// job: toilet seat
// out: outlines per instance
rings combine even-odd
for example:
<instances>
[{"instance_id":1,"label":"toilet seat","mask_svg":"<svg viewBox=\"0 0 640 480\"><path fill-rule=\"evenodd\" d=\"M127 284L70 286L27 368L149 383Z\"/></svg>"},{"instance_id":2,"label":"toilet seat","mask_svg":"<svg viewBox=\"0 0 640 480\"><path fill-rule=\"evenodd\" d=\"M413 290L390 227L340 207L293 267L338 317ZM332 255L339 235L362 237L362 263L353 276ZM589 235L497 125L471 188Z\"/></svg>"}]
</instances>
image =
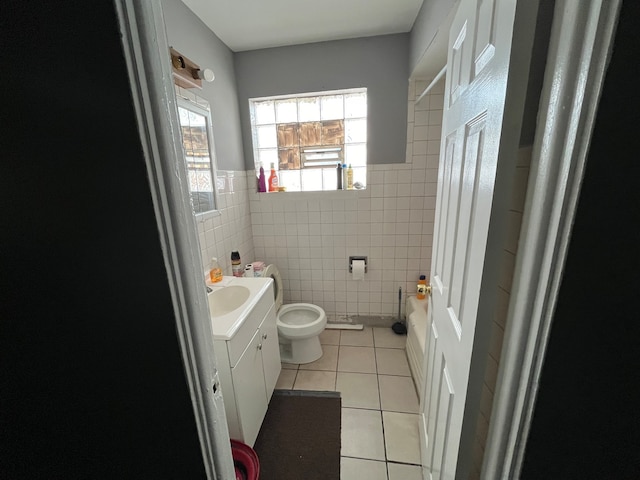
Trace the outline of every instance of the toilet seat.
<instances>
[{"instance_id":1,"label":"toilet seat","mask_svg":"<svg viewBox=\"0 0 640 480\"><path fill-rule=\"evenodd\" d=\"M296 303L282 306L278 312L277 317L277 325L280 332L283 336L294 339L303 339L318 335L324 329L327 320L326 315L323 309L315 305L306 303Z\"/></svg>"}]
</instances>

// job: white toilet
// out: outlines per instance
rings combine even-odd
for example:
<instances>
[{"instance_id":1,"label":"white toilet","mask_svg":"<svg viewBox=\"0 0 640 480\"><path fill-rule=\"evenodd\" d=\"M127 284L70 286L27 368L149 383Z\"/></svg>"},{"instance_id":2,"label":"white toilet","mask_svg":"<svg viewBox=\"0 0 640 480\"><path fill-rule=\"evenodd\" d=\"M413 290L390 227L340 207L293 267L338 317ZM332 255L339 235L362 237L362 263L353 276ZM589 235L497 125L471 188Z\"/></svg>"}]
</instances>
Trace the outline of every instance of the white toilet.
<instances>
[{"instance_id":1,"label":"white toilet","mask_svg":"<svg viewBox=\"0 0 640 480\"><path fill-rule=\"evenodd\" d=\"M322 350L319 338L327 322L327 318L323 309L313 304L301 303L282 305L283 293L282 280L276 265L268 265L263 272L263 277L271 277L274 281L275 306L277 311L277 326L280 346L281 360L287 363L303 364L312 362L322 357Z\"/></svg>"}]
</instances>

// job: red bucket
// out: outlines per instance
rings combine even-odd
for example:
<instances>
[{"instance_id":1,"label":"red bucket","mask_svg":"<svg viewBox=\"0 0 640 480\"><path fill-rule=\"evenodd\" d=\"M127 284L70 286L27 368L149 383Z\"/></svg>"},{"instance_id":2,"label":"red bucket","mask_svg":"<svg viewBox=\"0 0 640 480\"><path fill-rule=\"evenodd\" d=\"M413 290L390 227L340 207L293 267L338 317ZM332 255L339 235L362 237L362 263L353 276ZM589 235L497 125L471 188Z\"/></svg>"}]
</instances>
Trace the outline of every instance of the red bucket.
<instances>
[{"instance_id":1,"label":"red bucket","mask_svg":"<svg viewBox=\"0 0 640 480\"><path fill-rule=\"evenodd\" d=\"M258 480L259 478L260 467L258 457L255 451L249 446L239 441L231 439L231 447L235 470L236 480Z\"/></svg>"}]
</instances>

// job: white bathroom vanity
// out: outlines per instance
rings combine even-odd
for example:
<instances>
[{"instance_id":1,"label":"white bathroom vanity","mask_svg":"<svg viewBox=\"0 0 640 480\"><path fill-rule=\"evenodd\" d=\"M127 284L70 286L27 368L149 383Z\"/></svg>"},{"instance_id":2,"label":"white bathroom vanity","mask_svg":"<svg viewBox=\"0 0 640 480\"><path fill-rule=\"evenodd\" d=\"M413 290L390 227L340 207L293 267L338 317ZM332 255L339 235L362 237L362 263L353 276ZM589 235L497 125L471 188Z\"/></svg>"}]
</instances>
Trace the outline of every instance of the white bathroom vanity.
<instances>
[{"instance_id":1,"label":"white bathroom vanity","mask_svg":"<svg viewBox=\"0 0 640 480\"><path fill-rule=\"evenodd\" d=\"M222 283L210 285L213 291L208 294L216 356L230 437L252 446L255 442L281 369L274 301L273 281L269 278L223 277Z\"/></svg>"}]
</instances>

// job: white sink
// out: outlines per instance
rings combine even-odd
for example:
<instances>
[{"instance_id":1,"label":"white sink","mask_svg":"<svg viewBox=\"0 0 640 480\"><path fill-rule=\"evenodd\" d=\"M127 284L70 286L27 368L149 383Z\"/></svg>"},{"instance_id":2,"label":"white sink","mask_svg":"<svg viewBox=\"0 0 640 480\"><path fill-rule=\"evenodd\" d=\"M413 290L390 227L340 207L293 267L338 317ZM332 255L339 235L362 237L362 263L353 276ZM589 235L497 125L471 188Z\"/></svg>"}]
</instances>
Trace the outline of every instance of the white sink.
<instances>
[{"instance_id":1,"label":"white sink","mask_svg":"<svg viewBox=\"0 0 640 480\"><path fill-rule=\"evenodd\" d=\"M240 285L232 285L215 290L209 294L209 309L212 317L221 316L239 308L246 302L250 295L250 291L247 287Z\"/></svg>"},{"instance_id":2,"label":"white sink","mask_svg":"<svg viewBox=\"0 0 640 480\"><path fill-rule=\"evenodd\" d=\"M252 277L240 277L224 276L222 281L214 284L207 284L213 290L207 294L212 328L214 338L226 340L230 339L241 326L249 313L269 287L272 282L272 278Z\"/></svg>"}]
</instances>

